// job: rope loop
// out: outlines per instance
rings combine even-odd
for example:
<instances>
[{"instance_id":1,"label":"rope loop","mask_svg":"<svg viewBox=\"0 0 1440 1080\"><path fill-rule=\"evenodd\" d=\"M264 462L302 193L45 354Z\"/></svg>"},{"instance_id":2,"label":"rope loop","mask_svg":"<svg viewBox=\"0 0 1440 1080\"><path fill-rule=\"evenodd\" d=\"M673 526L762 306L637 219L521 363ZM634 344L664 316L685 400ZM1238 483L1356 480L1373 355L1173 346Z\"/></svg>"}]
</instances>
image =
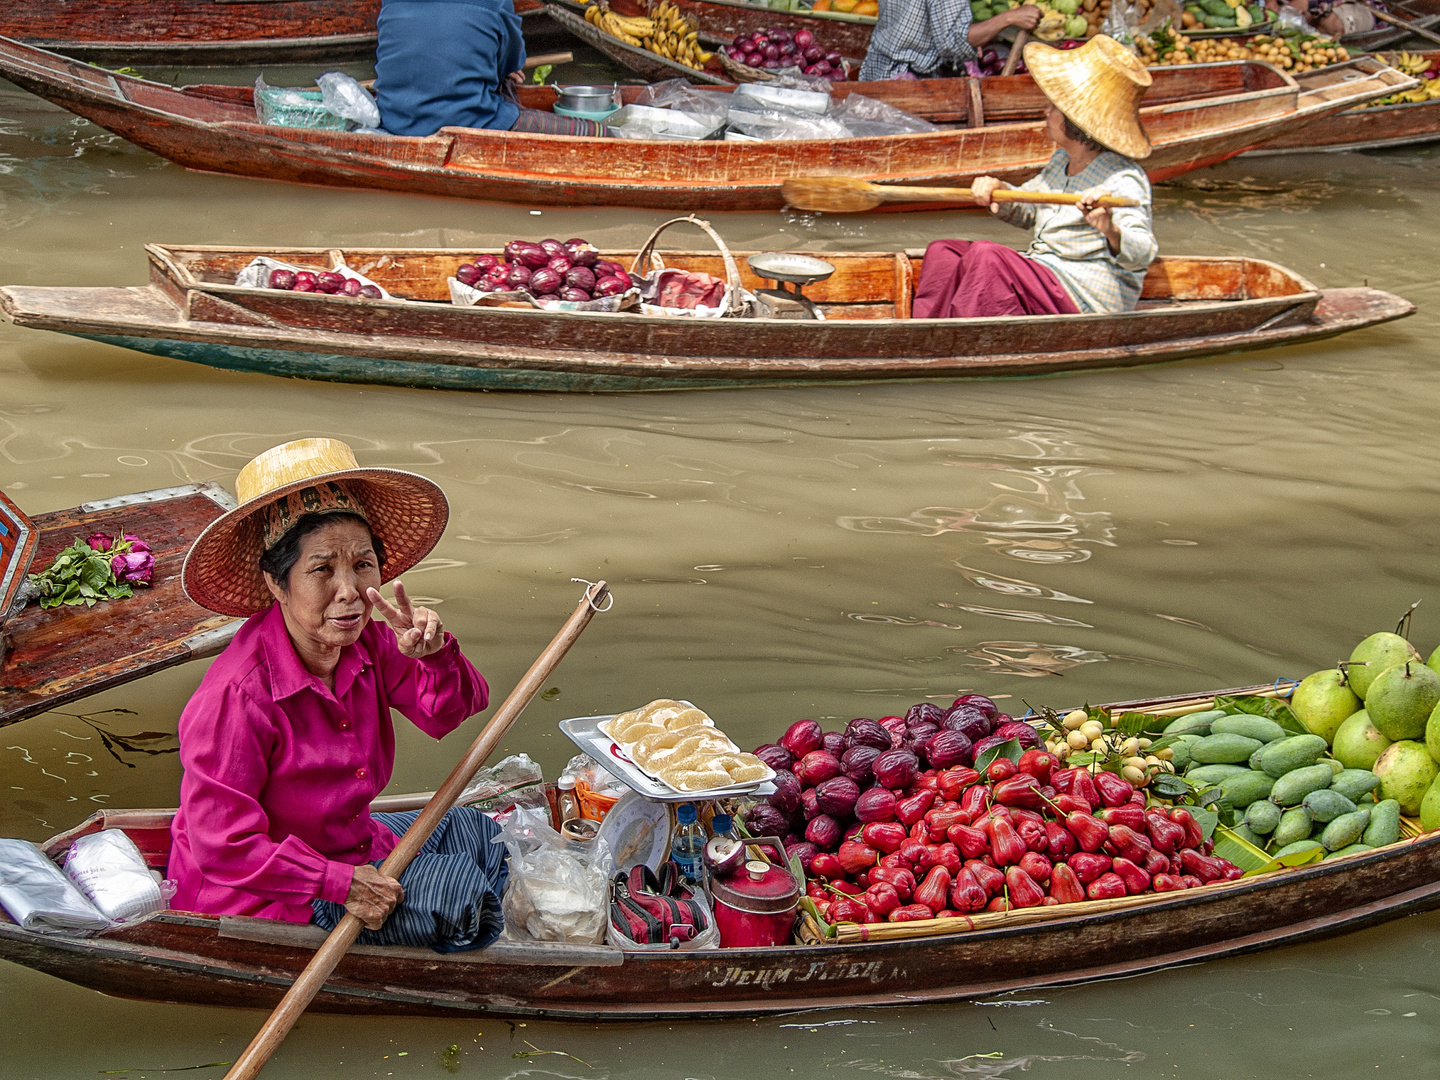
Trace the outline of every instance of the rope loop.
<instances>
[{"instance_id":1,"label":"rope loop","mask_svg":"<svg viewBox=\"0 0 1440 1080\"><path fill-rule=\"evenodd\" d=\"M590 605L591 609L597 613L607 612L614 605L614 593L609 591L606 596L606 603L604 607L597 606L594 599L594 592L600 584L580 577L572 577L571 581L575 583L581 583L587 586L585 595Z\"/></svg>"}]
</instances>

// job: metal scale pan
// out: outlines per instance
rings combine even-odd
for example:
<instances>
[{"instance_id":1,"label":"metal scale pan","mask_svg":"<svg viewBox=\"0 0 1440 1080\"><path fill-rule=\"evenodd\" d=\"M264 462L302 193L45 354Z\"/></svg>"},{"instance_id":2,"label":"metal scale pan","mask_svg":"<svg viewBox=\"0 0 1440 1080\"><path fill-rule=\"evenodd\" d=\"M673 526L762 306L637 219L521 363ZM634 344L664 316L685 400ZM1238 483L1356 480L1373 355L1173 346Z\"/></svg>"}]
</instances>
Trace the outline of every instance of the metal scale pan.
<instances>
[{"instance_id":1,"label":"metal scale pan","mask_svg":"<svg viewBox=\"0 0 1440 1080\"><path fill-rule=\"evenodd\" d=\"M810 256L792 253L761 253L747 257L749 268L760 277L777 282L778 288L756 290L759 297L773 297L783 302L798 304L808 318L823 321L825 317L818 307L801 293L804 286L828 279L836 270L833 264ZM781 283L788 282L794 286L793 290L786 290Z\"/></svg>"}]
</instances>

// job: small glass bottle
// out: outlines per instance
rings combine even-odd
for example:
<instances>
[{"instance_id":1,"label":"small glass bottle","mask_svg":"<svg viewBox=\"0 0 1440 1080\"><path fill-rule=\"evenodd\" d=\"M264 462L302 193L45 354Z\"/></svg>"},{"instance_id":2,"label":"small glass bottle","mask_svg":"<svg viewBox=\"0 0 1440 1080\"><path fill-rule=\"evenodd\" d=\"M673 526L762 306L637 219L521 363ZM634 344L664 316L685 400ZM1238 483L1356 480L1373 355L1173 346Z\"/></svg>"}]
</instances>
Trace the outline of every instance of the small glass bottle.
<instances>
[{"instance_id":1,"label":"small glass bottle","mask_svg":"<svg viewBox=\"0 0 1440 1080\"><path fill-rule=\"evenodd\" d=\"M677 812L678 825L671 843L671 857L677 864L682 875L690 885L700 886L704 877L703 854L706 841L703 827L697 822L697 808L692 802L678 805Z\"/></svg>"},{"instance_id":2,"label":"small glass bottle","mask_svg":"<svg viewBox=\"0 0 1440 1080\"><path fill-rule=\"evenodd\" d=\"M580 816L579 807L575 794L576 778L572 775L567 773L561 775L557 781L557 797L560 820L562 824Z\"/></svg>"}]
</instances>

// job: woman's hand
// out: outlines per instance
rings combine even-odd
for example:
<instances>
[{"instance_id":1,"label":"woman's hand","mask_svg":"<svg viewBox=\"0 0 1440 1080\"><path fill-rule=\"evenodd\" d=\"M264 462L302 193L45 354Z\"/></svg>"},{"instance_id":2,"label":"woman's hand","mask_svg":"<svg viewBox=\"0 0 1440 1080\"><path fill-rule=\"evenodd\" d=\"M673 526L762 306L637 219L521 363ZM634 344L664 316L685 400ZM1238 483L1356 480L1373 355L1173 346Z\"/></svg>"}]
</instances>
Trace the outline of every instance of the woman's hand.
<instances>
[{"instance_id":1,"label":"woman's hand","mask_svg":"<svg viewBox=\"0 0 1440 1080\"><path fill-rule=\"evenodd\" d=\"M355 867L349 892L344 906L348 913L355 915L369 930L379 930L388 916L404 898L404 891L398 880L388 877L369 864L360 864Z\"/></svg>"},{"instance_id":2,"label":"woman's hand","mask_svg":"<svg viewBox=\"0 0 1440 1080\"><path fill-rule=\"evenodd\" d=\"M1121 242L1119 230L1114 221L1110 208L1098 205L1099 200L1109 193L1101 188L1091 188L1081 194L1079 207L1087 222L1104 236L1112 254L1118 254Z\"/></svg>"},{"instance_id":3,"label":"woman's hand","mask_svg":"<svg viewBox=\"0 0 1440 1080\"><path fill-rule=\"evenodd\" d=\"M517 86L525 85L526 79L525 72L522 70L513 72L508 75L509 80Z\"/></svg>"},{"instance_id":4,"label":"woman's hand","mask_svg":"<svg viewBox=\"0 0 1440 1080\"><path fill-rule=\"evenodd\" d=\"M397 580L392 583L397 606L388 603L373 586L367 592L367 598L378 609L396 634L397 644L403 656L419 659L432 654L444 646L444 633L441 621L433 610L423 607L413 607L401 581Z\"/></svg>"},{"instance_id":5,"label":"woman's hand","mask_svg":"<svg viewBox=\"0 0 1440 1080\"><path fill-rule=\"evenodd\" d=\"M987 176L981 176L972 181L971 188L973 200L977 206L988 207L992 214L999 214L999 205L993 201L992 196L998 190L1010 189L1012 185L993 177Z\"/></svg>"}]
</instances>

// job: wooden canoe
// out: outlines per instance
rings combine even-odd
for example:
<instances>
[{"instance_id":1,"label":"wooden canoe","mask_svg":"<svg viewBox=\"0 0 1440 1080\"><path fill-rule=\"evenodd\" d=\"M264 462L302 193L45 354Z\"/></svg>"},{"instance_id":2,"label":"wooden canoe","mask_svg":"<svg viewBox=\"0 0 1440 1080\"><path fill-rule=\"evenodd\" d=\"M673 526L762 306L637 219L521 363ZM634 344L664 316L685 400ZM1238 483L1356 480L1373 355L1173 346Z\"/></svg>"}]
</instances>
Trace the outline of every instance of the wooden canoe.
<instances>
[{"instance_id":1,"label":"wooden canoe","mask_svg":"<svg viewBox=\"0 0 1440 1080\"><path fill-rule=\"evenodd\" d=\"M1320 152L1343 152L1382 149L1440 141L1440 98L1422 102L1407 102L1355 108L1325 117L1299 131L1284 134L1247 154L1247 156ZM1440 52L1432 49L1422 53L1433 61L1440 61Z\"/></svg>"},{"instance_id":2,"label":"wooden canoe","mask_svg":"<svg viewBox=\"0 0 1440 1080\"><path fill-rule=\"evenodd\" d=\"M235 503L232 495L217 485L207 483L155 490L87 503L75 508L36 515L32 521L38 540L30 570L42 568L75 539L97 531L113 535L126 530L149 543L156 562L150 589L137 588L132 598L85 607L62 607L45 611L32 602L0 624L5 646L0 663L0 727L177 664L218 653L237 631L242 622L204 610L184 597L179 575L185 554L202 529Z\"/></svg>"},{"instance_id":3,"label":"wooden canoe","mask_svg":"<svg viewBox=\"0 0 1440 1080\"><path fill-rule=\"evenodd\" d=\"M1376 289L1321 290L1276 264L1250 258L1161 258L1149 269L1139 310L1125 314L921 320L908 318L922 253L825 253L836 274L806 291L827 315L824 322L788 319L679 319L627 313L563 312L449 305L446 280L468 256L457 251L372 249L231 249L150 245L151 284L136 288L0 287L0 312L18 325L58 331L211 366L301 378L447 389L647 390L1035 374L1140 364L1307 341L1410 315L1414 305ZM400 300L376 301L233 286L237 272L259 254L320 269L343 263L377 281ZM665 253L665 263L723 276L724 264L716 253ZM740 283L750 290L767 285L744 267Z\"/></svg>"},{"instance_id":4,"label":"wooden canoe","mask_svg":"<svg viewBox=\"0 0 1440 1080\"><path fill-rule=\"evenodd\" d=\"M1375 30L1346 36L1342 39L1343 43L1353 51L1359 49L1370 51L1404 46L1425 48L1429 46L1428 40L1412 34L1407 30L1377 19ZM1391 13L1409 21L1423 29L1440 30L1440 0L1390 0L1386 7Z\"/></svg>"},{"instance_id":5,"label":"wooden canoe","mask_svg":"<svg viewBox=\"0 0 1440 1080\"><path fill-rule=\"evenodd\" d=\"M753 1015L836 1007L908 1005L952 1001L1133 975L1322 938L1440 907L1440 833L1432 833L1349 857L1153 897L1116 910L1087 902L1022 912L1014 923L908 941L627 955L611 947L499 942L483 950L449 954L404 947L353 947L314 1002L315 1009L353 1014L416 1014L631 1021ZM270 1008L325 938L315 927L242 917L217 917L177 911L88 938L36 934L0 920L0 957L101 992L145 1000ZM124 829L158 870L167 865L172 811L102 811L43 846L52 857L60 857L76 837L108 828ZM1127 702L1127 707L1160 708L1182 700L1204 707L1208 697ZM380 800L384 810L419 806L425 796ZM1054 916L1032 923L1038 911Z\"/></svg>"},{"instance_id":6,"label":"wooden canoe","mask_svg":"<svg viewBox=\"0 0 1440 1080\"><path fill-rule=\"evenodd\" d=\"M919 134L835 140L754 143L646 141L449 128L422 139L257 125L247 87L171 87L90 67L51 53L0 38L0 75L168 159L194 169L254 177L541 205L618 205L689 210L757 210L782 208L781 182L790 176L837 175L940 186L964 185L983 173L1020 181L1040 170L1053 149L1044 136L1037 91L1029 81L990 90L985 81L945 80L918 90L900 83L840 84L839 93L863 92L899 102L932 96L938 113L953 115L964 105L970 127ZM1209 96L1141 110L1156 148L1146 167L1157 181L1222 160L1330 113L1414 85L1414 80L1369 57L1292 77L1261 63L1222 64L1219 76L1199 76L1200 85L1223 87ZM525 102L553 101L553 89L535 88ZM1028 100L1028 120L1001 119ZM1003 95L991 110L985 95Z\"/></svg>"}]
</instances>

